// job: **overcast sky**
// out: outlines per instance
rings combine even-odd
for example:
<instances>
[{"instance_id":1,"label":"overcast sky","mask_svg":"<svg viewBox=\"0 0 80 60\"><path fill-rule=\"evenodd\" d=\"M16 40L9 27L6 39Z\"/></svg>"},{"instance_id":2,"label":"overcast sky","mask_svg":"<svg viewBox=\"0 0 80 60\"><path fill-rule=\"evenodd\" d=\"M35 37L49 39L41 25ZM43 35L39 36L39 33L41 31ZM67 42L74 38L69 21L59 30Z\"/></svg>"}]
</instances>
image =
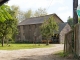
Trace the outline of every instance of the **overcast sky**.
<instances>
[{"instance_id":1,"label":"overcast sky","mask_svg":"<svg viewBox=\"0 0 80 60\"><path fill-rule=\"evenodd\" d=\"M45 8L46 9L48 14L51 14L56 13L65 23L70 15L72 18L73 9L72 11L73 7L73 0L10 0L8 3L9 6L14 5L15 5L19 6L21 10L26 11L29 9L32 9L34 11L38 9L39 8ZM79 2L80 2L80 1L79 0Z\"/></svg>"}]
</instances>

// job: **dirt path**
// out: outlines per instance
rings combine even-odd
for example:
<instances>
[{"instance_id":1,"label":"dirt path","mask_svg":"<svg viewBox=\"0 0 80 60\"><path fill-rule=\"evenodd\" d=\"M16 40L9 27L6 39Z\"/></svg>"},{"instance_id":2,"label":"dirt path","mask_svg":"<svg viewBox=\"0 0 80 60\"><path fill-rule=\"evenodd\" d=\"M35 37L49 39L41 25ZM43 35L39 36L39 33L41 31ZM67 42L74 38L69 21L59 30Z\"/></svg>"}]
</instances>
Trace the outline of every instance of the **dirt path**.
<instances>
[{"instance_id":1,"label":"dirt path","mask_svg":"<svg viewBox=\"0 0 80 60\"><path fill-rule=\"evenodd\" d=\"M59 60L56 56L51 53L54 53L58 51L63 50L63 45L59 44L55 44L55 47L46 48L42 48L28 49L14 50L12 51L0 50L0 60ZM69 60L69 59L68 58L68 60Z\"/></svg>"}]
</instances>

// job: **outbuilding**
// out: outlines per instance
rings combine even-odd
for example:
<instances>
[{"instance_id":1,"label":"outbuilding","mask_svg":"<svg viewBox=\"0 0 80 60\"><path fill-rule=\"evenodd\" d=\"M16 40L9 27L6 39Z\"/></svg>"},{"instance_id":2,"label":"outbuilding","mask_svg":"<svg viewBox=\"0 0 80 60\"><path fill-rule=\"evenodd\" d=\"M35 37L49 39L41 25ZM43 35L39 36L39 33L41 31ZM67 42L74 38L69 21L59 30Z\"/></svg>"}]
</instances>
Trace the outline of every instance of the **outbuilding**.
<instances>
[{"instance_id":1,"label":"outbuilding","mask_svg":"<svg viewBox=\"0 0 80 60\"><path fill-rule=\"evenodd\" d=\"M64 43L65 34L71 30L71 28L68 23L64 23L56 14L51 14L49 15L42 16L38 17L35 17L29 18L23 21L18 24L18 29L19 33L16 37L16 41L18 42L22 41L20 42L24 41L27 42L25 41L30 42L42 42L43 38L41 35L40 30L40 26L43 24L44 20L48 20L50 17L54 17L55 22L57 23L59 27L59 31L54 33L56 34L52 37L55 37L52 42L54 43L56 39L57 44L58 43Z\"/></svg>"}]
</instances>

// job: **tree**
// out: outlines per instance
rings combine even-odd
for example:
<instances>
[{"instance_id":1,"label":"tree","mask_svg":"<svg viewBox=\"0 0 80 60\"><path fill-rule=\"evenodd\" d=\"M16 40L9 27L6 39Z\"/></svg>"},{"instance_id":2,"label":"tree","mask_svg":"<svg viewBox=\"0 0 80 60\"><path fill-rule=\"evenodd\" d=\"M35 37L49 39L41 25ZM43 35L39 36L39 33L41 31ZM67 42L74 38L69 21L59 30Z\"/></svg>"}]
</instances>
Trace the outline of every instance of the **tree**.
<instances>
[{"instance_id":1,"label":"tree","mask_svg":"<svg viewBox=\"0 0 80 60\"><path fill-rule=\"evenodd\" d=\"M24 13L25 19L33 17L33 11L30 9Z\"/></svg>"},{"instance_id":2,"label":"tree","mask_svg":"<svg viewBox=\"0 0 80 60\"><path fill-rule=\"evenodd\" d=\"M11 14L12 18L13 16L13 21L11 25L12 25L12 30L11 34L8 34L7 37L8 37L12 40L15 40L15 35L18 33L17 28L18 22L18 18L15 16L17 16L15 11L11 9L10 8L8 12ZM11 37L10 38L10 36L11 36Z\"/></svg>"},{"instance_id":3,"label":"tree","mask_svg":"<svg viewBox=\"0 0 80 60\"><path fill-rule=\"evenodd\" d=\"M13 5L10 7L11 11L13 11L14 15L14 17L19 18L16 16L18 16L20 8L19 10L19 6Z\"/></svg>"},{"instance_id":4,"label":"tree","mask_svg":"<svg viewBox=\"0 0 80 60\"><path fill-rule=\"evenodd\" d=\"M71 18L70 15L67 21L69 25L73 28L73 18ZM78 18L78 23L80 23L80 18Z\"/></svg>"},{"instance_id":5,"label":"tree","mask_svg":"<svg viewBox=\"0 0 80 60\"><path fill-rule=\"evenodd\" d=\"M19 7L19 6L14 5L10 7L13 12L14 10L15 14L14 14L16 18L17 16L18 22L20 22L28 18L35 17L37 17L47 15L46 9L39 8L39 9L35 11L35 12L30 9L25 12L21 11Z\"/></svg>"},{"instance_id":6,"label":"tree","mask_svg":"<svg viewBox=\"0 0 80 60\"><path fill-rule=\"evenodd\" d=\"M9 8L11 9L11 14L15 15L13 16L18 19L18 23L19 22L21 21L23 16L23 12L20 10L19 6L13 5ZM12 12L13 12L14 13L12 13Z\"/></svg>"},{"instance_id":7,"label":"tree","mask_svg":"<svg viewBox=\"0 0 80 60\"><path fill-rule=\"evenodd\" d=\"M17 21L20 22L24 20L25 20L25 16L24 15L25 13L24 12L20 10L19 6L14 5L13 4L10 8L12 12L13 10L14 16L15 17L19 20Z\"/></svg>"},{"instance_id":8,"label":"tree","mask_svg":"<svg viewBox=\"0 0 80 60\"><path fill-rule=\"evenodd\" d=\"M41 33L43 38L44 36L47 40L46 46L47 45L49 45L49 40L51 37L52 36L53 36L55 31L58 31L58 26L56 22L55 22L53 17L48 18L50 19L43 21L45 22L41 25L40 29L41 27Z\"/></svg>"},{"instance_id":9,"label":"tree","mask_svg":"<svg viewBox=\"0 0 80 60\"><path fill-rule=\"evenodd\" d=\"M67 21L70 26L73 27L73 18L71 18L70 15Z\"/></svg>"},{"instance_id":10,"label":"tree","mask_svg":"<svg viewBox=\"0 0 80 60\"><path fill-rule=\"evenodd\" d=\"M47 15L46 9L39 8L39 9L35 11L34 16L36 17L43 16Z\"/></svg>"},{"instance_id":11,"label":"tree","mask_svg":"<svg viewBox=\"0 0 80 60\"><path fill-rule=\"evenodd\" d=\"M8 19L12 19L11 15L7 12L7 10L9 7L5 5L1 5L3 6L0 6L0 22L3 22ZM6 7L6 8L5 9L5 7Z\"/></svg>"},{"instance_id":12,"label":"tree","mask_svg":"<svg viewBox=\"0 0 80 60\"><path fill-rule=\"evenodd\" d=\"M16 23L17 25L16 21L17 21L13 16L13 12L11 13L10 7L6 5L2 5L0 8L1 8L0 11L1 9L2 16L1 16L3 19L0 18L1 22L0 20L0 38L2 42L2 46L4 46L4 40L8 40L6 39L11 38L14 31L16 27Z\"/></svg>"}]
</instances>

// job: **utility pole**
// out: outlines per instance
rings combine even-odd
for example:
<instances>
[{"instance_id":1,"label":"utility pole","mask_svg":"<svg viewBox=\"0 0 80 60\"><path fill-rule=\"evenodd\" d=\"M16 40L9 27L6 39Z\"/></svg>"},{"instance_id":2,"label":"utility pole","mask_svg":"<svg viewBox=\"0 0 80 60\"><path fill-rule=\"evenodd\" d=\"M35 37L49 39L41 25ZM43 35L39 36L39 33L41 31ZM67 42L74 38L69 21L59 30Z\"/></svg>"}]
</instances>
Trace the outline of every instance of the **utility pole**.
<instances>
[{"instance_id":1,"label":"utility pole","mask_svg":"<svg viewBox=\"0 0 80 60\"><path fill-rule=\"evenodd\" d=\"M76 11L77 9L78 4L78 0L73 0L73 25L77 24L78 22L78 16Z\"/></svg>"}]
</instances>

